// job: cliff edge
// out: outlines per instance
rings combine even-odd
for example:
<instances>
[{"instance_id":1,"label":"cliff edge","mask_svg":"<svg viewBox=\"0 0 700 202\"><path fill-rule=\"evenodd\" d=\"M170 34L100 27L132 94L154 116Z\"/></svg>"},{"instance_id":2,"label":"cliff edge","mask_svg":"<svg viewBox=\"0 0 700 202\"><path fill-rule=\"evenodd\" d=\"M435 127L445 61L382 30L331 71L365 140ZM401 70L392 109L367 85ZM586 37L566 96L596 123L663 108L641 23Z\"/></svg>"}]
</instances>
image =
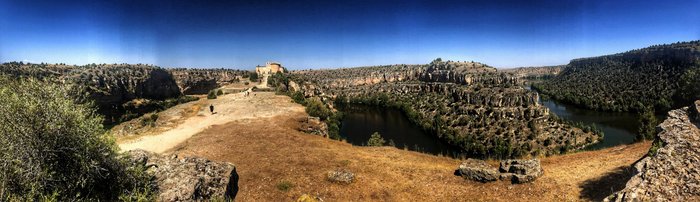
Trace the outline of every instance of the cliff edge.
<instances>
[{"instance_id":1,"label":"cliff edge","mask_svg":"<svg viewBox=\"0 0 700 202\"><path fill-rule=\"evenodd\" d=\"M700 201L700 162L700 127L700 99L690 106L670 111L666 120L657 127L660 144L654 143L660 147L650 149L649 155L636 162L634 166L637 173L627 183L624 189L607 198L606 201Z\"/></svg>"}]
</instances>

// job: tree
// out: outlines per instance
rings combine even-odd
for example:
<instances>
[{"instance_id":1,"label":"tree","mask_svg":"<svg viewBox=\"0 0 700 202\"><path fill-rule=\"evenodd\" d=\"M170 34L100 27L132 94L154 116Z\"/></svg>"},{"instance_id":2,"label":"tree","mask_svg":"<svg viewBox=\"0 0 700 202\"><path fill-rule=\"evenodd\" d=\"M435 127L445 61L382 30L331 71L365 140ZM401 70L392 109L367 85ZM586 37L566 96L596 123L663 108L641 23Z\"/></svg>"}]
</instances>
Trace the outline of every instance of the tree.
<instances>
[{"instance_id":1,"label":"tree","mask_svg":"<svg viewBox=\"0 0 700 202\"><path fill-rule=\"evenodd\" d=\"M250 81L255 82L257 82L259 78L259 75L255 72L253 72L249 74L249 77Z\"/></svg>"},{"instance_id":2,"label":"tree","mask_svg":"<svg viewBox=\"0 0 700 202\"><path fill-rule=\"evenodd\" d=\"M369 139L367 143L367 146L384 146L385 141L382 136L378 132L374 132Z\"/></svg>"},{"instance_id":3,"label":"tree","mask_svg":"<svg viewBox=\"0 0 700 202\"><path fill-rule=\"evenodd\" d=\"M656 134L656 130L655 128L658 123L658 122L655 116L654 109L651 107L644 107L642 111L640 112L638 121L640 126L639 129L638 134L636 138L637 141L646 140L653 140Z\"/></svg>"},{"instance_id":4,"label":"tree","mask_svg":"<svg viewBox=\"0 0 700 202\"><path fill-rule=\"evenodd\" d=\"M687 70L681 77L679 83L680 89L679 93L681 98L686 104L698 99L700 99L700 66L696 66Z\"/></svg>"},{"instance_id":5,"label":"tree","mask_svg":"<svg viewBox=\"0 0 700 202\"><path fill-rule=\"evenodd\" d=\"M144 172L145 168L130 167L131 164L117 153L117 146L103 128L102 119L89 104L78 104L79 98L72 87L43 82L34 79L16 80L0 76L0 201L22 201L55 200L61 201L84 200L91 201L96 200L113 201L120 198L128 201L130 194L153 191L152 177Z\"/></svg>"},{"instance_id":6,"label":"tree","mask_svg":"<svg viewBox=\"0 0 700 202\"><path fill-rule=\"evenodd\" d=\"M207 99L217 99L217 94L215 90L210 90L207 96Z\"/></svg>"}]
</instances>

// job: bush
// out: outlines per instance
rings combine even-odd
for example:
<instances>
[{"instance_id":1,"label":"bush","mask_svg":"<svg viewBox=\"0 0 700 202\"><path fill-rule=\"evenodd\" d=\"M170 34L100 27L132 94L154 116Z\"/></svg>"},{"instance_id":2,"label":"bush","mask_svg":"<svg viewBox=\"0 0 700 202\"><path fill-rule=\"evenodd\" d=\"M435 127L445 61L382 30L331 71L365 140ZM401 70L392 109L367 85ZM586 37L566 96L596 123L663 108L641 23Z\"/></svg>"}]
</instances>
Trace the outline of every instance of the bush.
<instances>
[{"instance_id":1,"label":"bush","mask_svg":"<svg viewBox=\"0 0 700 202\"><path fill-rule=\"evenodd\" d=\"M158 118L159 117L157 113L153 113L151 114L145 115L141 120L141 125L144 126L150 126L154 127L156 122Z\"/></svg>"},{"instance_id":2,"label":"bush","mask_svg":"<svg viewBox=\"0 0 700 202\"><path fill-rule=\"evenodd\" d=\"M316 98L312 98L310 99L306 99L306 112L311 116L318 117L322 120L324 121L328 119L332 114L332 112L320 99Z\"/></svg>"},{"instance_id":3,"label":"bush","mask_svg":"<svg viewBox=\"0 0 700 202\"><path fill-rule=\"evenodd\" d=\"M290 190L290 189L294 187L294 186L291 182L287 181L283 181L279 182L276 186L278 190L283 191L285 192Z\"/></svg>"},{"instance_id":4,"label":"bush","mask_svg":"<svg viewBox=\"0 0 700 202\"><path fill-rule=\"evenodd\" d=\"M216 94L217 96L222 95L225 93L220 89L219 88L216 92Z\"/></svg>"},{"instance_id":5,"label":"bush","mask_svg":"<svg viewBox=\"0 0 700 202\"><path fill-rule=\"evenodd\" d=\"M367 146L384 146L385 141L382 136L378 132L374 132L371 136L367 143Z\"/></svg>"},{"instance_id":6,"label":"bush","mask_svg":"<svg viewBox=\"0 0 700 202\"><path fill-rule=\"evenodd\" d=\"M217 99L218 96L217 95L215 91L213 90L209 91L209 92L207 96L207 99Z\"/></svg>"},{"instance_id":7,"label":"bush","mask_svg":"<svg viewBox=\"0 0 700 202\"><path fill-rule=\"evenodd\" d=\"M292 97L293 101L299 104L305 105L305 97L302 92L298 91L291 93L291 99Z\"/></svg>"},{"instance_id":8,"label":"bush","mask_svg":"<svg viewBox=\"0 0 700 202\"><path fill-rule=\"evenodd\" d=\"M259 78L259 75L255 72L251 72L249 76L250 80L250 81L255 82L257 82Z\"/></svg>"},{"instance_id":9,"label":"bush","mask_svg":"<svg viewBox=\"0 0 700 202\"><path fill-rule=\"evenodd\" d=\"M149 195L153 189L153 178L144 172L145 168L132 166L117 153L117 146L103 128L101 119L89 105L76 104L75 92L69 87L37 81L33 79L23 80L13 80L0 76L0 140L0 201L13 200L23 201L53 199L60 201L89 200L115 201L119 198L127 199L140 195Z\"/></svg>"}]
</instances>

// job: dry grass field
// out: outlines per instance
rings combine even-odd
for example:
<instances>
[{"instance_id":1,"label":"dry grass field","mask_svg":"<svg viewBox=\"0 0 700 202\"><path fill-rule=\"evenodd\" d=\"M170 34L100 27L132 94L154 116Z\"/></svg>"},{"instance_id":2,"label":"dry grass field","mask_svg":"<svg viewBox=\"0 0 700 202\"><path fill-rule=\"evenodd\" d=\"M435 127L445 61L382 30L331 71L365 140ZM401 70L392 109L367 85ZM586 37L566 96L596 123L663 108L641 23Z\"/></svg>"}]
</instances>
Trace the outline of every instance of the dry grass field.
<instances>
[{"instance_id":1,"label":"dry grass field","mask_svg":"<svg viewBox=\"0 0 700 202\"><path fill-rule=\"evenodd\" d=\"M238 197L239 201L290 201L307 194L329 201L572 201L587 200L598 201L616 190L620 189L631 175L628 171L629 166L645 154L650 146L649 142L621 146L595 151L587 151L558 156L546 157L542 159L545 175L532 184L513 185L507 182L482 183L466 181L453 174L461 160L430 155L388 147L362 147L303 133L296 130L299 118L307 116L298 104L299 110L293 113L282 113L273 117L238 119L224 124L214 125L200 132L166 152L187 156L199 156L218 161L227 161L236 164L240 177L240 191ZM326 180L327 172L336 169L348 169L356 174L356 181L349 185L336 184ZM281 102L286 107L291 102ZM289 99L282 96L275 99Z\"/></svg>"}]
</instances>

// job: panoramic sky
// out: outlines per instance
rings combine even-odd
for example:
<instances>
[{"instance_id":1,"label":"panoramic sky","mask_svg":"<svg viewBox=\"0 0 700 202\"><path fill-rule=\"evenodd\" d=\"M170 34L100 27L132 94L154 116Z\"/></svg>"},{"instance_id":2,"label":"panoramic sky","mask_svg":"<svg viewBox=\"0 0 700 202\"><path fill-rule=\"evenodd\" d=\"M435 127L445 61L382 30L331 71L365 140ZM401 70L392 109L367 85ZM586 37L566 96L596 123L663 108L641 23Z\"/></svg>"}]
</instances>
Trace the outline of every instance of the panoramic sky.
<instances>
[{"instance_id":1,"label":"panoramic sky","mask_svg":"<svg viewBox=\"0 0 700 202\"><path fill-rule=\"evenodd\" d=\"M474 60L498 67L532 66L566 64L570 59L610 54L651 45L700 39L700 0L660 1L557 0L549 1L419 1L405 0L395 1L365 0L334 1L330 0L310 1L301 0L287 1L254 0L250 1L121 0L67 1L0 0L0 62L15 61L77 64L100 63L145 63L168 67L217 67L249 69L269 61L277 61L293 69L344 67L391 64L425 64L438 57L453 60Z\"/></svg>"}]
</instances>

